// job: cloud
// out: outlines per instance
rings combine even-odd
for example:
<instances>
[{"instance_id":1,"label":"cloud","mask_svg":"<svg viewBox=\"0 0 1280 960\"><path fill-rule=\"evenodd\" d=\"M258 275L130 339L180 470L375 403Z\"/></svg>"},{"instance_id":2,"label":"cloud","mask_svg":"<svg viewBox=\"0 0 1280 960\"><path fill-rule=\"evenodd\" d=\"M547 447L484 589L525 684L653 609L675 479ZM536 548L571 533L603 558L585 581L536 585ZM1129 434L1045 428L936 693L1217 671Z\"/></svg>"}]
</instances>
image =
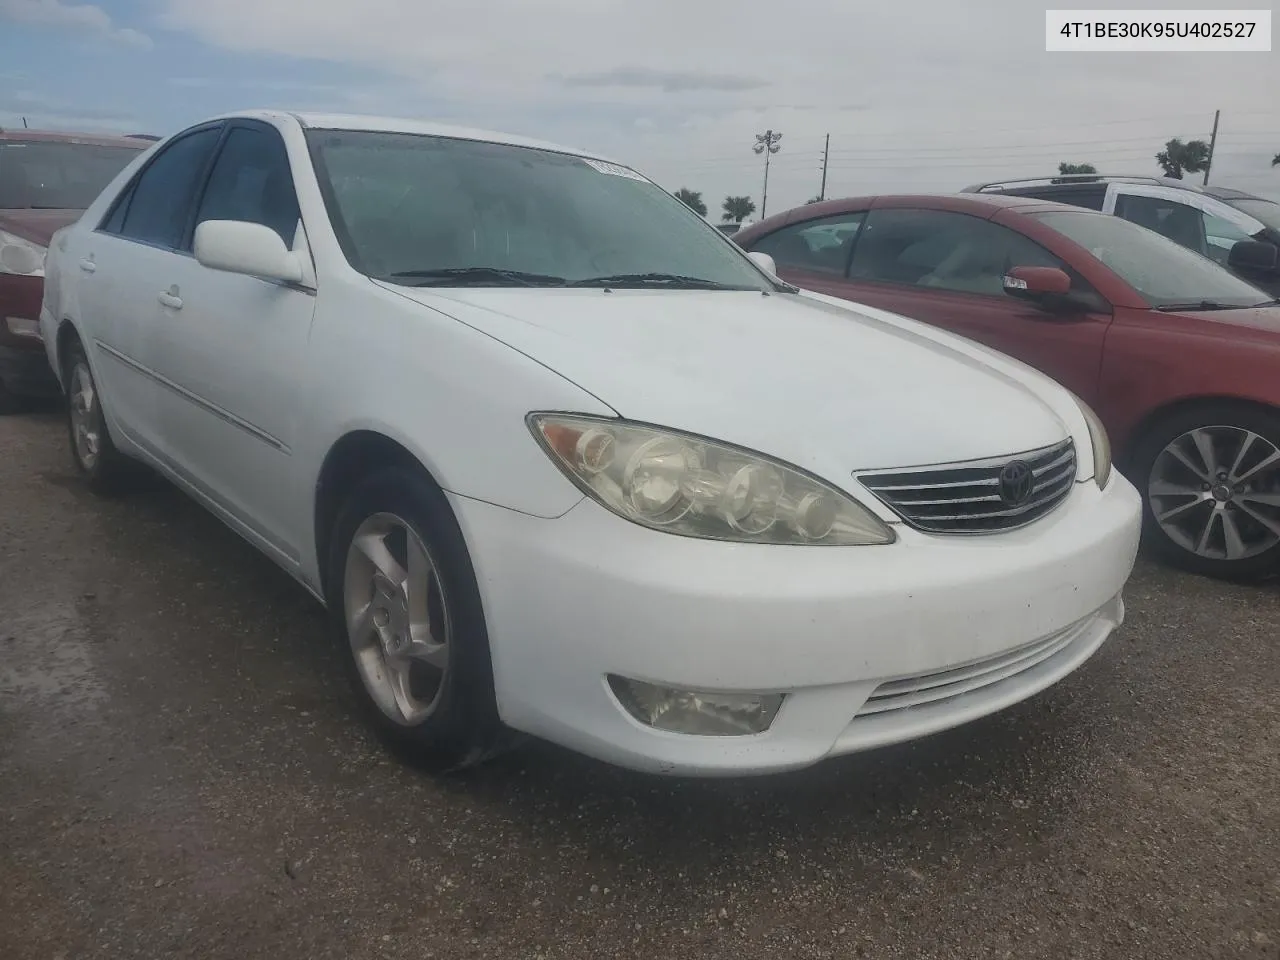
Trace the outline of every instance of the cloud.
<instances>
[{"instance_id":1,"label":"cloud","mask_svg":"<svg viewBox=\"0 0 1280 960\"><path fill-rule=\"evenodd\" d=\"M20 118L25 118L32 127L46 127L79 130L131 131L141 126L138 118L126 111L105 107L97 107L81 103L71 104L30 90L0 87L0 126L11 126L20 122Z\"/></svg>"},{"instance_id":2,"label":"cloud","mask_svg":"<svg viewBox=\"0 0 1280 960\"><path fill-rule=\"evenodd\" d=\"M744 91L758 89L769 85L767 80L737 75L716 74L693 71L668 71L639 67L617 67L606 71L571 75L548 74L548 78L559 82L568 87L616 87L649 88L672 93L696 91Z\"/></svg>"},{"instance_id":3,"label":"cloud","mask_svg":"<svg viewBox=\"0 0 1280 960\"><path fill-rule=\"evenodd\" d=\"M762 161L749 150L756 132L784 130L783 150L771 159L770 210L802 202L818 190L825 136L831 134L828 192L835 195L906 190L955 190L978 179L1041 174L1064 160L1095 163L1103 169L1156 172L1153 155L1170 136L1207 138L1215 107L1224 108L1219 144L1225 151L1280 151L1280 111L1272 93L1280 84L1280 58L1272 54L1046 54L1044 8L1019 0L983 0L969 6L949 0L898 0L891 4L852 4L844 0L789 0L785 6L717 0L651 0L641 6L612 0L487 0L480 25L473 0L310 0L302 17L296 0L153 0L163 25L225 50L297 58L372 73L380 79L339 92L316 91L311 98L357 100L369 112L428 116L586 146L634 164L666 185L701 190L708 196L761 192ZM1250 159L1239 168L1251 177L1280 176ZM1127 9L1132 0L1093 0L1092 8ZM1200 0L1199 7L1234 8L1233 0Z\"/></svg>"},{"instance_id":4,"label":"cloud","mask_svg":"<svg viewBox=\"0 0 1280 960\"><path fill-rule=\"evenodd\" d=\"M165 80L169 85L190 89L246 89L279 92L293 92L319 94L334 94L345 93L348 88L337 84L308 82L288 79L208 77L172 77Z\"/></svg>"},{"instance_id":5,"label":"cloud","mask_svg":"<svg viewBox=\"0 0 1280 960\"><path fill-rule=\"evenodd\" d=\"M134 29L117 27L105 10L95 5L64 3L60 0L0 0L0 19L35 25L47 26L96 34L113 41L137 47L150 49L153 44L148 36Z\"/></svg>"}]
</instances>

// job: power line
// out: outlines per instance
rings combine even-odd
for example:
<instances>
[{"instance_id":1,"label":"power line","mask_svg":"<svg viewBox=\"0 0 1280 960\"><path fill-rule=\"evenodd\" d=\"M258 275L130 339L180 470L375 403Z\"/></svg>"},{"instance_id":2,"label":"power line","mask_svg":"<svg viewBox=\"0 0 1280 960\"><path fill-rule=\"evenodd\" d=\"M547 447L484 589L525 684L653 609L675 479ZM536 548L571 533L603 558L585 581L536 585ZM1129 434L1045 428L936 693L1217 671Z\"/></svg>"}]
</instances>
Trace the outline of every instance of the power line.
<instances>
[{"instance_id":1,"label":"power line","mask_svg":"<svg viewBox=\"0 0 1280 960\"><path fill-rule=\"evenodd\" d=\"M881 153L885 152L898 153L908 151L914 153L931 153L939 151L953 151L957 153L983 153L990 152L1005 153L1026 150L1043 150L1060 151L1064 149L1101 146L1115 146L1145 144L1156 142L1162 147L1165 141L1156 141L1150 137L1133 137L1095 140L1013 144L1004 145L996 144L984 144L971 147L953 146L928 146L907 148L897 147L872 147L833 151L835 155L852 152L860 154ZM1179 139L1200 139L1198 135Z\"/></svg>"},{"instance_id":2,"label":"power line","mask_svg":"<svg viewBox=\"0 0 1280 960\"><path fill-rule=\"evenodd\" d=\"M939 165L925 164L912 165L908 163L900 162L896 163L880 163L868 164L854 163L832 164L832 170L895 170L912 169L927 170L940 169ZM1149 162L1154 164L1155 153L1106 158L1104 162L1111 165L1128 163ZM990 162L948 162L940 168L947 169L989 169L997 165ZM1036 166L1036 163L1023 164L1029 166ZM1043 165L1048 165L1051 161L1044 161Z\"/></svg>"},{"instance_id":3,"label":"power line","mask_svg":"<svg viewBox=\"0 0 1280 960\"><path fill-rule=\"evenodd\" d=\"M1191 111L1186 113L1159 115L1137 118L1090 121L1067 124L1065 129L1086 128L1098 126L1127 125L1148 122L1163 122L1195 118L1199 122L1203 122L1206 113L1200 111ZM1035 132L1058 132L1065 127L1061 124L1045 127L1031 127L1026 125L998 128L981 126L977 129L973 126L949 130L930 127L930 133L935 134L962 133L972 133L979 128L984 134L1006 132L1024 133ZM1266 110L1242 111L1232 111L1231 116L1263 116L1280 118L1280 110L1273 109ZM832 134L838 138L845 134Z\"/></svg>"},{"instance_id":4,"label":"power line","mask_svg":"<svg viewBox=\"0 0 1280 960\"><path fill-rule=\"evenodd\" d=\"M999 132L1058 134L1073 130L1084 131L1095 127L1121 125L1133 126L1138 123L1172 119L1195 120L1197 125L1206 121L1205 113L1195 112L1138 118L1104 120L1043 127L1021 126L1002 128L971 127L950 130L930 128L929 133L934 136L958 133L972 134L977 130L984 135ZM1108 143L1143 142L1162 137L1161 146L1169 137L1169 130L1143 135L1134 135L1118 138L1100 136L1088 140L1066 141L1056 144L1046 142L1045 146L1085 146ZM843 133L836 132L827 135L838 143L842 141L864 142L870 140L892 140L908 132L905 128L868 134L865 129ZM1232 111L1226 119L1231 120L1242 117L1267 117L1280 120L1280 110ZM663 152L648 156L680 159L688 155L683 152ZM1240 131L1236 136L1268 136L1266 129ZM1181 140L1207 138L1208 133L1190 136L1184 131L1174 131ZM816 156L822 153L821 141L814 138L814 146L806 151ZM1007 148L997 144L987 144L989 148L995 150L1018 148L1020 144L1010 144ZM966 149L959 147L936 146L920 148L924 150ZM789 155L796 156L797 152L789 149ZM1225 131L1220 131L1220 136L1229 136Z\"/></svg>"}]
</instances>

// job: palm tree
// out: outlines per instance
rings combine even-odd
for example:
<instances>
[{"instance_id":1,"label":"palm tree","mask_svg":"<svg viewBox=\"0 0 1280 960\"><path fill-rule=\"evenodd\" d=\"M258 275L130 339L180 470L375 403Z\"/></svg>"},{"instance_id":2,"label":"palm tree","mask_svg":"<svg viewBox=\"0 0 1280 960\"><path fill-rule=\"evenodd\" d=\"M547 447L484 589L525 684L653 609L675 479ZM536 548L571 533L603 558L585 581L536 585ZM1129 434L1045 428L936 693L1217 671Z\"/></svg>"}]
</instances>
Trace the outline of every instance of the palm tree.
<instances>
[{"instance_id":1,"label":"palm tree","mask_svg":"<svg viewBox=\"0 0 1280 960\"><path fill-rule=\"evenodd\" d=\"M749 196L727 196L722 206L724 222L741 222L755 212L756 206Z\"/></svg>"},{"instance_id":2,"label":"palm tree","mask_svg":"<svg viewBox=\"0 0 1280 960\"><path fill-rule=\"evenodd\" d=\"M1194 140L1184 143L1178 137L1167 141L1164 150L1158 153L1155 158L1167 177L1175 179L1182 179L1184 173L1204 172L1209 166L1209 147L1204 141Z\"/></svg>"},{"instance_id":3,"label":"palm tree","mask_svg":"<svg viewBox=\"0 0 1280 960\"><path fill-rule=\"evenodd\" d=\"M1280 166L1280 153L1278 153L1273 159L1271 163L1272 167Z\"/></svg>"},{"instance_id":4,"label":"palm tree","mask_svg":"<svg viewBox=\"0 0 1280 960\"><path fill-rule=\"evenodd\" d=\"M1092 164L1084 163L1072 163L1062 162L1058 164L1059 175L1078 175L1097 174L1097 170Z\"/></svg>"},{"instance_id":5,"label":"palm tree","mask_svg":"<svg viewBox=\"0 0 1280 960\"><path fill-rule=\"evenodd\" d=\"M702 198L701 192L697 191L693 191L682 186L673 196L682 201L698 214L705 217L708 211L708 209Z\"/></svg>"}]
</instances>

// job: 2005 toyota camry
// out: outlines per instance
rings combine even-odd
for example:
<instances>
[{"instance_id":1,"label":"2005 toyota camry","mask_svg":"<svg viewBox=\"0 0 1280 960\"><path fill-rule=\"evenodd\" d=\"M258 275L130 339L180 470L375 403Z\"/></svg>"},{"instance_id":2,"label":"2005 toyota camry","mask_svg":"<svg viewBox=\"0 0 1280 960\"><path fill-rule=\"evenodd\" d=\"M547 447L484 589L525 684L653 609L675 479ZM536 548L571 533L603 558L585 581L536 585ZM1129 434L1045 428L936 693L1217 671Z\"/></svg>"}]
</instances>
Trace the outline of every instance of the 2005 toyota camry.
<instances>
[{"instance_id":1,"label":"2005 toyota camry","mask_svg":"<svg viewBox=\"0 0 1280 960\"><path fill-rule=\"evenodd\" d=\"M42 334L67 394L73 456L95 489L118 487L138 460L169 477L297 579L334 612L355 686L379 730L440 770L482 761L518 730L639 770L693 774L777 771L955 726L1028 697L1079 667L1119 624L1139 534L1139 497L1111 467L1106 434L1088 407L1038 372L967 341L894 315L791 289L664 190L626 166L548 144L404 121L264 112L212 119L158 143L123 173L49 251Z\"/></svg>"}]
</instances>

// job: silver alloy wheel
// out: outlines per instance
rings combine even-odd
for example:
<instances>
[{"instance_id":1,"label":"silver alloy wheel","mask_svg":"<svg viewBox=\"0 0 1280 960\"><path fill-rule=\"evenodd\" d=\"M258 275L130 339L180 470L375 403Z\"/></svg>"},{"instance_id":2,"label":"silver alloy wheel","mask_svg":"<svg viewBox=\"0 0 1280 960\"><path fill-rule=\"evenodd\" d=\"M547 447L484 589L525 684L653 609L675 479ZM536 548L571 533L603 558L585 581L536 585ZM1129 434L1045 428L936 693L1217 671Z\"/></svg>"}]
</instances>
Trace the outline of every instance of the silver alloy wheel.
<instances>
[{"instance_id":1,"label":"silver alloy wheel","mask_svg":"<svg viewBox=\"0 0 1280 960\"><path fill-rule=\"evenodd\" d=\"M450 662L451 623L443 586L428 549L406 521L390 513L381 513L368 517L357 530L348 548L344 577L344 604L348 637L364 686L382 711L392 721L403 726L417 726L433 714L441 699Z\"/></svg>"},{"instance_id":2,"label":"silver alloy wheel","mask_svg":"<svg viewBox=\"0 0 1280 960\"><path fill-rule=\"evenodd\" d=\"M68 402L76 457L85 471L92 471L99 457L101 439L99 431L98 400L94 382L86 361L82 359L75 363L71 372Z\"/></svg>"},{"instance_id":3,"label":"silver alloy wheel","mask_svg":"<svg viewBox=\"0 0 1280 960\"><path fill-rule=\"evenodd\" d=\"M1153 516L1170 540L1201 557L1216 560L1238 561L1257 556L1280 543L1280 451L1272 442L1249 430L1236 426L1214 425L1193 429L1172 440L1155 459L1147 485Z\"/></svg>"}]
</instances>

